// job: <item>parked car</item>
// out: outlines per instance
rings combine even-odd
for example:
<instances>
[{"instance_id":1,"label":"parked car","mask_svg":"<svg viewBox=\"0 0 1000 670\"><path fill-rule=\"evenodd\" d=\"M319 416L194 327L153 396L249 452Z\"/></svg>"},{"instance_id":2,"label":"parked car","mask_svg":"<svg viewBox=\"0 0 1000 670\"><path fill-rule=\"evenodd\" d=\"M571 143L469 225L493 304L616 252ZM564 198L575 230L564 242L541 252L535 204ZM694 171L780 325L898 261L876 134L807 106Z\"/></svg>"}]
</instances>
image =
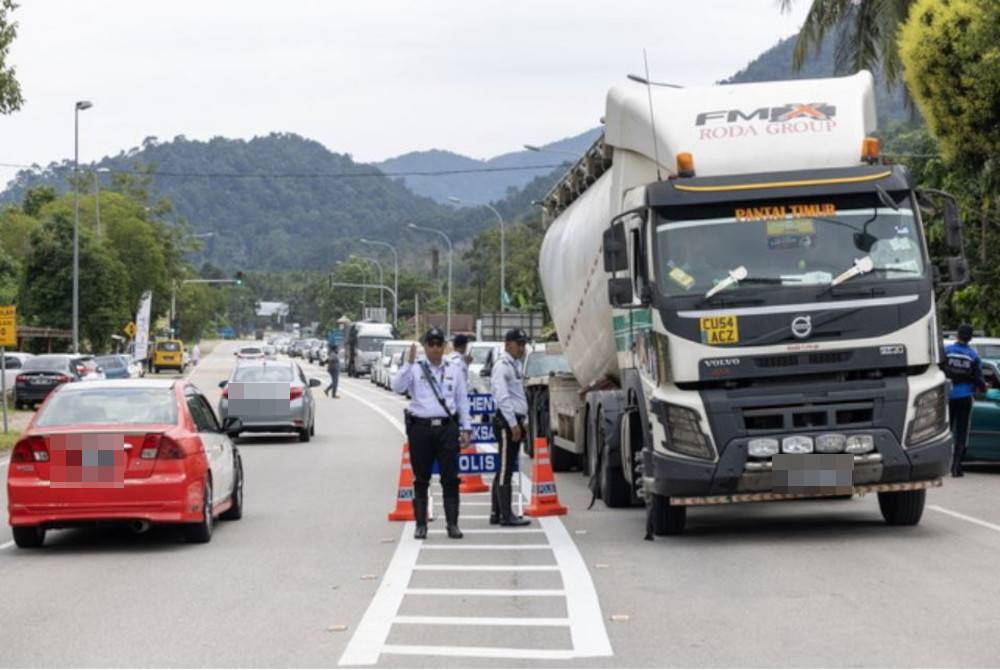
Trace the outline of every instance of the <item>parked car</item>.
<instances>
[{"instance_id":1,"label":"parked car","mask_svg":"<svg viewBox=\"0 0 1000 670\"><path fill-rule=\"evenodd\" d=\"M106 378L103 369L98 362L95 356L87 354L78 354L75 364L80 375L82 381L98 381Z\"/></svg>"},{"instance_id":2,"label":"parked car","mask_svg":"<svg viewBox=\"0 0 1000 670\"><path fill-rule=\"evenodd\" d=\"M155 341L153 348L152 364L154 373L158 373L161 369L173 369L182 373L185 365L185 349L182 341L174 339L164 339Z\"/></svg>"},{"instance_id":3,"label":"parked car","mask_svg":"<svg viewBox=\"0 0 1000 670\"><path fill-rule=\"evenodd\" d=\"M306 378L300 366L293 361L241 360L233 369L228 379L221 382L222 394L219 403L219 413L224 421L230 418L240 418L242 432L298 432L301 442L308 442L315 433L315 402L310 388L322 385L320 379Z\"/></svg>"},{"instance_id":4,"label":"parked car","mask_svg":"<svg viewBox=\"0 0 1000 670\"><path fill-rule=\"evenodd\" d=\"M15 543L22 548L41 547L48 529L117 522L128 524L136 531L144 531L152 524L180 524L186 538L193 542L208 542L212 535L214 518L240 519L243 507L243 470L240 454L216 418L208 401L194 386L182 380L120 380L64 385L49 397L31 421L13 449L7 475L8 510ZM238 420L226 427L239 430Z\"/></svg>"},{"instance_id":5,"label":"parked car","mask_svg":"<svg viewBox=\"0 0 1000 670\"><path fill-rule=\"evenodd\" d=\"M381 355L373 364L371 375L373 383L387 389L391 388L392 378L398 370L400 364L413 342L409 340L389 340L383 343Z\"/></svg>"},{"instance_id":6,"label":"parked car","mask_svg":"<svg viewBox=\"0 0 1000 670\"><path fill-rule=\"evenodd\" d=\"M118 354L110 354L96 357L96 362L102 369L106 379L126 379L131 377L130 363L129 356Z\"/></svg>"},{"instance_id":7,"label":"parked car","mask_svg":"<svg viewBox=\"0 0 1000 670\"><path fill-rule=\"evenodd\" d=\"M68 354L47 354L34 357L26 360L15 380L15 407L19 409L37 406L55 389L64 384L81 381L82 377L80 373L82 366L77 365L82 362L79 356Z\"/></svg>"},{"instance_id":8,"label":"parked car","mask_svg":"<svg viewBox=\"0 0 1000 670\"><path fill-rule=\"evenodd\" d=\"M25 362L34 356L33 354L22 352L11 351L6 353L4 357L4 382L8 395L13 395L17 376L21 371Z\"/></svg>"},{"instance_id":9,"label":"parked car","mask_svg":"<svg viewBox=\"0 0 1000 670\"><path fill-rule=\"evenodd\" d=\"M263 347L264 357L271 360L276 360L278 352L276 346L268 344Z\"/></svg>"},{"instance_id":10,"label":"parked car","mask_svg":"<svg viewBox=\"0 0 1000 670\"><path fill-rule=\"evenodd\" d=\"M969 440L962 462L975 461L1000 461L1000 368L995 361L984 360L982 368L987 384L987 392L976 395L971 415Z\"/></svg>"},{"instance_id":11,"label":"parked car","mask_svg":"<svg viewBox=\"0 0 1000 670\"><path fill-rule=\"evenodd\" d=\"M476 342L470 344L470 352L474 358L469 367L470 386L477 393L490 393L490 374L494 363L498 360L500 355L504 350L504 344L500 342Z\"/></svg>"}]
</instances>

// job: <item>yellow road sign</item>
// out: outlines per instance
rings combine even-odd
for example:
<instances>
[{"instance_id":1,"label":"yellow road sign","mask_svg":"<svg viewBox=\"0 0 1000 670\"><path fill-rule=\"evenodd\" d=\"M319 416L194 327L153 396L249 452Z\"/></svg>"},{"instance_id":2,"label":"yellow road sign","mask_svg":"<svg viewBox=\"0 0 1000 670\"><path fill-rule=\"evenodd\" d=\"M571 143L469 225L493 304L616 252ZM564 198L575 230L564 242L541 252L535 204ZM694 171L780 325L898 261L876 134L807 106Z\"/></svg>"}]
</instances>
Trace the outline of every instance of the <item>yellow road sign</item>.
<instances>
[{"instance_id":1,"label":"yellow road sign","mask_svg":"<svg viewBox=\"0 0 1000 670\"><path fill-rule=\"evenodd\" d=\"M17 347L16 326L16 308L13 306L0 306L0 346L7 347Z\"/></svg>"},{"instance_id":2,"label":"yellow road sign","mask_svg":"<svg viewBox=\"0 0 1000 670\"><path fill-rule=\"evenodd\" d=\"M134 338L136 331L136 326L134 322L129 322L131 323L126 324L123 330L130 338Z\"/></svg>"}]
</instances>

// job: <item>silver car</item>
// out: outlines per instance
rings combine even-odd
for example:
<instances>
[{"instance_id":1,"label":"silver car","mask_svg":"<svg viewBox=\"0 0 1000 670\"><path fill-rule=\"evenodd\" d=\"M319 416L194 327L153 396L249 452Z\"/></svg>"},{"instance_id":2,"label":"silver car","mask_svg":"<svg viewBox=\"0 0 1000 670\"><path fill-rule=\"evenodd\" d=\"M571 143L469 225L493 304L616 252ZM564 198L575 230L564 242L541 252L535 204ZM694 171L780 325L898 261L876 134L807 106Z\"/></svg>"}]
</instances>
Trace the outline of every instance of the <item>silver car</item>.
<instances>
[{"instance_id":1,"label":"silver car","mask_svg":"<svg viewBox=\"0 0 1000 670\"><path fill-rule=\"evenodd\" d=\"M232 371L229 378L218 385L223 389L219 405L219 416L224 423L228 417L237 417L242 421L241 432L298 432L301 442L308 442L315 433L315 402L310 388L323 384L319 379L307 378L296 363L286 360L251 359L239 361Z\"/></svg>"}]
</instances>

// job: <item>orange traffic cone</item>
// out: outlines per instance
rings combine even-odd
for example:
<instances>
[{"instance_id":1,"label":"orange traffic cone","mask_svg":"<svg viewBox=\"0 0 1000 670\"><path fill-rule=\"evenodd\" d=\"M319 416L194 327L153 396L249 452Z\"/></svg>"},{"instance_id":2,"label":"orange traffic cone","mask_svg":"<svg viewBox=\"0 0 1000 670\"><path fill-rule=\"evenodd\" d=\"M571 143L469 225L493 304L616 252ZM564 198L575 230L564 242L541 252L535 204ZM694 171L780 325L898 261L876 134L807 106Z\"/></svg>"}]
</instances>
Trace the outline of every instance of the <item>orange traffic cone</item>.
<instances>
[{"instance_id":1,"label":"orange traffic cone","mask_svg":"<svg viewBox=\"0 0 1000 670\"><path fill-rule=\"evenodd\" d=\"M479 493L489 491L490 487L484 482L480 474L473 474L461 477L460 493ZM475 447L469 447L461 450L461 454L474 454L478 453Z\"/></svg>"},{"instance_id":2,"label":"orange traffic cone","mask_svg":"<svg viewBox=\"0 0 1000 670\"><path fill-rule=\"evenodd\" d=\"M537 517L542 516L563 515L567 513L567 508L559 503L550 457L550 447L546 438L536 438L534 444L534 454L532 471L533 489L530 503L525 510L525 515Z\"/></svg>"},{"instance_id":3,"label":"orange traffic cone","mask_svg":"<svg viewBox=\"0 0 1000 670\"><path fill-rule=\"evenodd\" d=\"M415 519L413 504L414 491L412 467L410 461L409 446L407 441L402 444L402 453L396 504L395 509L387 515L389 521L411 521Z\"/></svg>"}]
</instances>

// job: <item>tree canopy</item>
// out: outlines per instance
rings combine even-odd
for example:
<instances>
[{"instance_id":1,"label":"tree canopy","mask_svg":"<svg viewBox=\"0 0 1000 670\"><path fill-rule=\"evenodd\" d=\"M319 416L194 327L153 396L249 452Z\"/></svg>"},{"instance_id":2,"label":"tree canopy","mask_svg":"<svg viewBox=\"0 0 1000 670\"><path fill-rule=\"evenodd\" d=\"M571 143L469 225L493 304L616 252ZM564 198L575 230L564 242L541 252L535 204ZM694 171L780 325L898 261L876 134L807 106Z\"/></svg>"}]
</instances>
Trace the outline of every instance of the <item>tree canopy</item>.
<instances>
[{"instance_id":1,"label":"tree canopy","mask_svg":"<svg viewBox=\"0 0 1000 670\"><path fill-rule=\"evenodd\" d=\"M11 0L0 0L0 114L6 115L18 110L24 102L20 86L16 78L16 69L7 62L10 46L17 34L17 23L11 20L11 16L17 5Z\"/></svg>"}]
</instances>

